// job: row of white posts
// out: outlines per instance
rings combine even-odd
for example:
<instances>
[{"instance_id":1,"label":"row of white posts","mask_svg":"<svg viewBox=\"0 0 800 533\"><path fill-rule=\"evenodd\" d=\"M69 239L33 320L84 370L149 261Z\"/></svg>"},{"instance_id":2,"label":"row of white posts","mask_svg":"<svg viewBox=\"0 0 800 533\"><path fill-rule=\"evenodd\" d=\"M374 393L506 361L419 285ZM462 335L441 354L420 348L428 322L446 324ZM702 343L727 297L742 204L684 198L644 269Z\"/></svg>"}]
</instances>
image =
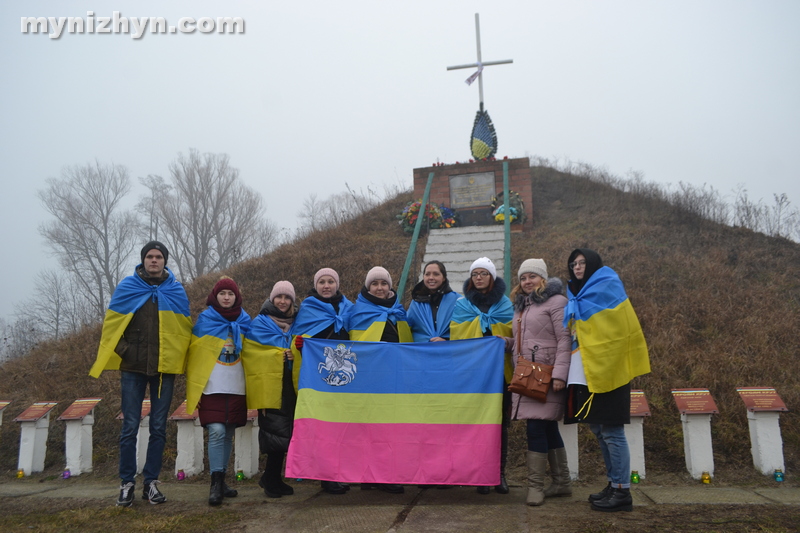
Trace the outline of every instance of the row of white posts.
<instances>
[{"instance_id":1,"label":"row of white posts","mask_svg":"<svg viewBox=\"0 0 800 533\"><path fill-rule=\"evenodd\" d=\"M776 470L784 470L783 446L779 423L780 413L788 410L773 389L750 387L737 390L747 406L752 458L756 469L764 474L771 474ZM719 413L708 389L676 389L671 392L681 413L687 471L695 479L700 479L705 471L714 476L714 466L710 426L712 414ZM98 398L84 398L75 401L58 419L66 422L66 468L72 476L92 471L92 428L94 421L94 407L102 400ZM43 471L50 413L58 402L36 402L15 419L21 426L18 471L24 476ZM204 468L204 439L197 412L186 414L185 402L169 418L177 423L177 455L175 465L175 475L182 471L186 478L201 473ZM249 479L259 472L259 451L257 410L249 410L246 425L235 430L235 469ZM643 431L643 420L651 414L642 390L632 392L631 423L625 426L625 433L630 447L631 469L637 471L643 480L646 476ZM565 444L572 478L577 480L579 473L578 424L565 425L560 422L560 430ZM145 460L149 434L150 400L144 401L137 445L137 473L141 473ZM4 408L11 402L0 401L0 427Z\"/></svg>"}]
</instances>

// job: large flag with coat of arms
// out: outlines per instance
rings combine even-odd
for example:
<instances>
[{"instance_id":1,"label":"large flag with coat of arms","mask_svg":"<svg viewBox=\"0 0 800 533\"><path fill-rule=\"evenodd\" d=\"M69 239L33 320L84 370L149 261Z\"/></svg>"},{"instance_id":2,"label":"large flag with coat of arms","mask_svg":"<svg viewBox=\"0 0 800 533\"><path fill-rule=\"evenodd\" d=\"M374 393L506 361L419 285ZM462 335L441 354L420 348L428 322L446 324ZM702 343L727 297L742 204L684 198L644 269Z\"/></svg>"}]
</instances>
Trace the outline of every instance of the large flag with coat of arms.
<instances>
[{"instance_id":1,"label":"large flag with coat of arms","mask_svg":"<svg viewBox=\"0 0 800 533\"><path fill-rule=\"evenodd\" d=\"M340 341L309 338L304 344L293 436L287 453L286 477L346 482L415 484L494 485L499 484L502 396L503 392L504 342L495 336L476 339L421 343L399 343Z\"/></svg>"}]
</instances>

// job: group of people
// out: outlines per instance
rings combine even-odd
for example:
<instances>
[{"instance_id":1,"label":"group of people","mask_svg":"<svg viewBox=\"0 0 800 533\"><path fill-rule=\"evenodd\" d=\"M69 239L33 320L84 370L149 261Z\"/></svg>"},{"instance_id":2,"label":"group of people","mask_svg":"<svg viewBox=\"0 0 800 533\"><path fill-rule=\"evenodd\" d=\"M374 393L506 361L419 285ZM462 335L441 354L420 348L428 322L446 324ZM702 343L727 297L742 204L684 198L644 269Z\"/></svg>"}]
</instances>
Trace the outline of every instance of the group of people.
<instances>
[{"instance_id":1,"label":"group of people","mask_svg":"<svg viewBox=\"0 0 800 533\"><path fill-rule=\"evenodd\" d=\"M120 438L120 493L116 505L131 506L135 495L136 437L146 387L151 387L150 437L144 468L144 499L155 505L167 501L158 486L175 375L186 372L187 411L198 409L201 424L208 430L208 458L211 475L210 506L237 495L225 482L235 428L245 424L247 409L258 409L260 451L267 457L260 485L269 498L293 494L293 488L283 481L282 468L291 439L299 371L294 359L302 353L305 338L385 342L435 342L491 336L503 337L506 346L505 381L509 384L518 357L553 366L551 387L544 403L504 390L502 407L500 483L493 488L502 495L510 491L504 474L508 453L508 429L511 420L527 420L528 505L541 505L547 497L572 494L567 456L557 423L588 422L600 445L608 476L608 486L589 498L593 509L604 511L631 510L629 456L623 425L629 422L630 379L649 370L644 339L631 350L631 335L637 339L642 331L625 332L626 342L610 343L623 353L608 354L608 344L597 350L596 327L622 323L614 318L598 323L598 310L625 293L617 276L593 250L577 249L568 257L569 279L566 297L561 279L549 277L544 259L527 259L520 265L510 299L506 294L506 284L488 257L474 260L460 295L450 287L445 265L436 260L426 264L407 311L394 290L390 273L380 265L370 269L354 303L341 293L338 272L327 267L317 271L307 297L300 304L290 281L277 281L253 320L242 308L242 295L235 280L223 276L208 294L207 307L192 326L186 293L167 267L168 249L154 240L144 246L135 273L122 281L113 296L104 323L98 356L90 375L98 376L103 369L120 369L123 423ZM320 480L323 492L342 495L351 487L336 480ZM362 483L360 489L402 493L403 485ZM625 370L595 361L597 357L628 363ZM628 302L625 311L626 324L638 323ZM552 482L544 488L548 463ZM489 494L491 487L477 486L478 493ZM625 306L616 301L612 313Z\"/></svg>"}]
</instances>

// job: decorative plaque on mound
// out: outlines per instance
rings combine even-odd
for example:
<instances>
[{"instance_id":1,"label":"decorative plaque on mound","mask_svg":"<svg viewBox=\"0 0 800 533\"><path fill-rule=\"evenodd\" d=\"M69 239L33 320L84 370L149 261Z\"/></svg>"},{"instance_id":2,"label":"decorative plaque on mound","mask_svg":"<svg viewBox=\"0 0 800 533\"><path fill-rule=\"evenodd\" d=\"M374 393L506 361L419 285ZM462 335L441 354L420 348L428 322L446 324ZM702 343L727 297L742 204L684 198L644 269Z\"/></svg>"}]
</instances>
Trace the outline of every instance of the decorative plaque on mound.
<instances>
[{"instance_id":1,"label":"decorative plaque on mound","mask_svg":"<svg viewBox=\"0 0 800 533\"><path fill-rule=\"evenodd\" d=\"M718 409L708 389L672 389L673 397L681 414L719 414Z\"/></svg>"},{"instance_id":2,"label":"decorative plaque on mound","mask_svg":"<svg viewBox=\"0 0 800 533\"><path fill-rule=\"evenodd\" d=\"M642 417L651 415L650 409L643 390L631 390L631 398L630 415Z\"/></svg>"},{"instance_id":3,"label":"decorative plaque on mound","mask_svg":"<svg viewBox=\"0 0 800 533\"><path fill-rule=\"evenodd\" d=\"M58 418L59 421L74 420L79 420L88 415L101 400L101 398L82 398L74 401Z\"/></svg>"},{"instance_id":4,"label":"decorative plaque on mound","mask_svg":"<svg viewBox=\"0 0 800 533\"><path fill-rule=\"evenodd\" d=\"M771 411L788 412L788 409L777 393L774 388L762 387L742 387L736 389L741 398L744 402L748 410L752 412L761 411Z\"/></svg>"},{"instance_id":5,"label":"decorative plaque on mound","mask_svg":"<svg viewBox=\"0 0 800 533\"><path fill-rule=\"evenodd\" d=\"M49 402L46 401L42 402L36 402L34 403L20 414L14 421L19 422L34 422L42 418L46 415L56 406L58 402Z\"/></svg>"}]
</instances>

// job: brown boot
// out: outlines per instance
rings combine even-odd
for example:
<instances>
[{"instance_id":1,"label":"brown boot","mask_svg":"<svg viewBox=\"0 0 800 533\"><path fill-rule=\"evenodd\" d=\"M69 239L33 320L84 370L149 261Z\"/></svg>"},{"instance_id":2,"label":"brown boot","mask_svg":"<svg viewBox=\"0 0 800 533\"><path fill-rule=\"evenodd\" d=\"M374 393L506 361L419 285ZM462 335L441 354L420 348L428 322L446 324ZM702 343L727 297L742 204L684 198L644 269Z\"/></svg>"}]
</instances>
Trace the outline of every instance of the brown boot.
<instances>
[{"instance_id":1,"label":"brown boot","mask_svg":"<svg viewBox=\"0 0 800 533\"><path fill-rule=\"evenodd\" d=\"M526 503L530 506L538 506L543 504L545 496L543 491L544 485L544 481L548 459L548 455L543 453L527 451L528 480L528 489Z\"/></svg>"},{"instance_id":2,"label":"brown boot","mask_svg":"<svg viewBox=\"0 0 800 533\"><path fill-rule=\"evenodd\" d=\"M551 474L551 483L544 491L545 497L564 496L572 496L571 481L566 451L564 447L548 450L548 458Z\"/></svg>"}]
</instances>

